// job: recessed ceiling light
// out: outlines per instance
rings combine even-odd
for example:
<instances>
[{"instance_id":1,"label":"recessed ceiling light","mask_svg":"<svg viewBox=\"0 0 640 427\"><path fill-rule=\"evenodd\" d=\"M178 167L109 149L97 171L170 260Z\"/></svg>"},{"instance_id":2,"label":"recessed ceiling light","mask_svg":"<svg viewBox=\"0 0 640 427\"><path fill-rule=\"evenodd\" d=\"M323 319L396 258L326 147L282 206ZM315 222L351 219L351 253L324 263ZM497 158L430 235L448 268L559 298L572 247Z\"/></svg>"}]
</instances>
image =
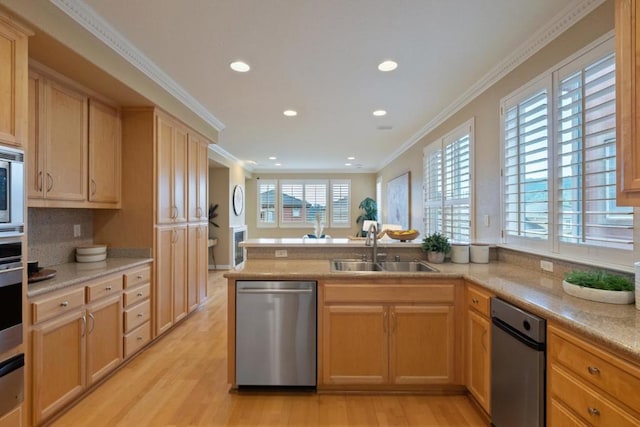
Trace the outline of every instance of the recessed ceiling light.
<instances>
[{"instance_id":1,"label":"recessed ceiling light","mask_svg":"<svg viewBox=\"0 0 640 427\"><path fill-rule=\"evenodd\" d=\"M374 112L373 110L373 115L377 117L385 116L388 113L384 110L375 110Z\"/></svg>"},{"instance_id":2,"label":"recessed ceiling light","mask_svg":"<svg viewBox=\"0 0 640 427\"><path fill-rule=\"evenodd\" d=\"M275 166L281 166L281 163L275 163Z\"/></svg>"},{"instance_id":3,"label":"recessed ceiling light","mask_svg":"<svg viewBox=\"0 0 640 427\"><path fill-rule=\"evenodd\" d=\"M398 66L398 65L395 61L389 60L385 60L378 65L378 69L383 72L387 72L395 70Z\"/></svg>"},{"instance_id":4,"label":"recessed ceiling light","mask_svg":"<svg viewBox=\"0 0 640 427\"><path fill-rule=\"evenodd\" d=\"M287 110L283 111L283 114L288 117L292 117L297 116L297 112L294 110Z\"/></svg>"},{"instance_id":5,"label":"recessed ceiling light","mask_svg":"<svg viewBox=\"0 0 640 427\"><path fill-rule=\"evenodd\" d=\"M275 160L278 158L274 156L270 156L269 159L270 160Z\"/></svg>"},{"instance_id":6,"label":"recessed ceiling light","mask_svg":"<svg viewBox=\"0 0 640 427\"><path fill-rule=\"evenodd\" d=\"M247 160L247 163L253 165L257 165L257 162L253 160Z\"/></svg>"},{"instance_id":7,"label":"recessed ceiling light","mask_svg":"<svg viewBox=\"0 0 640 427\"><path fill-rule=\"evenodd\" d=\"M345 166L350 166L353 164L349 163L345 163Z\"/></svg>"},{"instance_id":8,"label":"recessed ceiling light","mask_svg":"<svg viewBox=\"0 0 640 427\"><path fill-rule=\"evenodd\" d=\"M235 61L230 64L230 68L235 71L237 72L241 72L242 73L247 72L250 70L250 66L246 63L242 61Z\"/></svg>"},{"instance_id":9,"label":"recessed ceiling light","mask_svg":"<svg viewBox=\"0 0 640 427\"><path fill-rule=\"evenodd\" d=\"M351 156L347 157L347 160L355 160L355 157L354 156Z\"/></svg>"}]
</instances>

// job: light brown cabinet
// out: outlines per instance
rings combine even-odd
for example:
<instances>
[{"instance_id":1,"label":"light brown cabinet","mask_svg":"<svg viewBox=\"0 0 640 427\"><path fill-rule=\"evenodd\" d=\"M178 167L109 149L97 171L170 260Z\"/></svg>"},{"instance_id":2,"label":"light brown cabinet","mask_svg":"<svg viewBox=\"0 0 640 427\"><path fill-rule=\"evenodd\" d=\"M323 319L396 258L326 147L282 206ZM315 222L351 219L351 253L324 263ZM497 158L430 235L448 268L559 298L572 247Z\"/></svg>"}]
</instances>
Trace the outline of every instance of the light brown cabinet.
<instances>
[{"instance_id":1,"label":"light brown cabinet","mask_svg":"<svg viewBox=\"0 0 640 427\"><path fill-rule=\"evenodd\" d=\"M88 172L89 202L112 204L119 208L121 189L121 123L119 110L93 98L89 100L89 128L88 151L89 157Z\"/></svg>"},{"instance_id":2,"label":"light brown cabinet","mask_svg":"<svg viewBox=\"0 0 640 427\"><path fill-rule=\"evenodd\" d=\"M200 222L208 220L208 208L207 204L208 184L208 146L206 140L193 133L189 133L188 156L188 222Z\"/></svg>"},{"instance_id":3,"label":"light brown cabinet","mask_svg":"<svg viewBox=\"0 0 640 427\"><path fill-rule=\"evenodd\" d=\"M485 411L490 415L491 344L490 299L492 295L477 286L467 283L466 288L466 313L465 350L466 386L471 394Z\"/></svg>"},{"instance_id":4,"label":"light brown cabinet","mask_svg":"<svg viewBox=\"0 0 640 427\"><path fill-rule=\"evenodd\" d=\"M157 150L157 224L164 224L187 222L187 157L188 137L186 128L172 119L161 114L156 114Z\"/></svg>"},{"instance_id":5,"label":"light brown cabinet","mask_svg":"<svg viewBox=\"0 0 640 427\"><path fill-rule=\"evenodd\" d=\"M28 37L30 33L27 29L23 28L4 16L0 14L0 100L0 143L18 146L22 146L27 138L27 99Z\"/></svg>"},{"instance_id":6,"label":"light brown cabinet","mask_svg":"<svg viewBox=\"0 0 640 427\"><path fill-rule=\"evenodd\" d=\"M122 298L120 291L117 295L99 300L87 306L87 355L88 385L97 382L121 363L123 359L122 322Z\"/></svg>"},{"instance_id":7,"label":"light brown cabinet","mask_svg":"<svg viewBox=\"0 0 640 427\"><path fill-rule=\"evenodd\" d=\"M615 7L616 57L616 119L617 199L619 205L627 205L640 206L640 80L640 63L638 63L640 48L638 44L640 37L640 11L635 0L616 0Z\"/></svg>"},{"instance_id":8,"label":"light brown cabinet","mask_svg":"<svg viewBox=\"0 0 640 427\"><path fill-rule=\"evenodd\" d=\"M365 385L398 386L439 385L453 385L459 382L457 369L456 349L460 347L456 337L455 301L456 297L455 285L447 283L407 284L324 283L321 302L322 318L319 340L322 357L319 369L321 387Z\"/></svg>"},{"instance_id":9,"label":"light brown cabinet","mask_svg":"<svg viewBox=\"0 0 640 427\"><path fill-rule=\"evenodd\" d=\"M22 406L19 406L14 409L0 418L0 427L23 427L23 415Z\"/></svg>"},{"instance_id":10,"label":"light brown cabinet","mask_svg":"<svg viewBox=\"0 0 640 427\"><path fill-rule=\"evenodd\" d=\"M155 315L156 335L160 335L170 328L174 323L182 319L188 313L187 302L187 227L185 226L161 227L157 229L156 266L156 310Z\"/></svg>"},{"instance_id":11,"label":"light brown cabinet","mask_svg":"<svg viewBox=\"0 0 640 427\"><path fill-rule=\"evenodd\" d=\"M32 201L35 199L80 202L87 200L87 144L88 99L85 95L35 73L29 73L29 110L31 126L28 147L29 152L27 185L28 185L29 206L44 206L44 204Z\"/></svg>"},{"instance_id":12,"label":"light brown cabinet","mask_svg":"<svg viewBox=\"0 0 640 427\"><path fill-rule=\"evenodd\" d=\"M188 253L187 276L187 303L189 312L193 311L200 304L206 299L207 290L208 250L207 242L208 238L208 228L207 224L188 224Z\"/></svg>"},{"instance_id":13,"label":"light brown cabinet","mask_svg":"<svg viewBox=\"0 0 640 427\"><path fill-rule=\"evenodd\" d=\"M556 427L571 425L631 427L640 425L640 366L625 360L573 333L551 323L548 327L547 342L548 347L547 368L547 407L552 409L548 412L547 426Z\"/></svg>"}]
</instances>

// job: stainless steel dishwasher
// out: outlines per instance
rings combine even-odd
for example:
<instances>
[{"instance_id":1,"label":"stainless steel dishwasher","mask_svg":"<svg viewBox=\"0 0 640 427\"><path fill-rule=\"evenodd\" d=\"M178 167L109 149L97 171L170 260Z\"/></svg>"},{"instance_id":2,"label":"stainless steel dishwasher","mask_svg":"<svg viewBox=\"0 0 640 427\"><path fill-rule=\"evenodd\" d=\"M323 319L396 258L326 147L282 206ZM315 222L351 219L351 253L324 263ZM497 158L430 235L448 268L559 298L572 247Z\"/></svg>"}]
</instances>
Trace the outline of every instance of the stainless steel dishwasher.
<instances>
[{"instance_id":1,"label":"stainless steel dishwasher","mask_svg":"<svg viewBox=\"0 0 640 427\"><path fill-rule=\"evenodd\" d=\"M546 324L545 320L497 298L492 298L491 303L492 326L491 361L491 424L495 427L545 427L545 362Z\"/></svg>"},{"instance_id":2,"label":"stainless steel dishwasher","mask_svg":"<svg viewBox=\"0 0 640 427\"><path fill-rule=\"evenodd\" d=\"M290 281L236 281L236 385L241 386L303 386L310 387L316 385L316 347L317 323L316 308L316 282Z\"/></svg>"}]
</instances>

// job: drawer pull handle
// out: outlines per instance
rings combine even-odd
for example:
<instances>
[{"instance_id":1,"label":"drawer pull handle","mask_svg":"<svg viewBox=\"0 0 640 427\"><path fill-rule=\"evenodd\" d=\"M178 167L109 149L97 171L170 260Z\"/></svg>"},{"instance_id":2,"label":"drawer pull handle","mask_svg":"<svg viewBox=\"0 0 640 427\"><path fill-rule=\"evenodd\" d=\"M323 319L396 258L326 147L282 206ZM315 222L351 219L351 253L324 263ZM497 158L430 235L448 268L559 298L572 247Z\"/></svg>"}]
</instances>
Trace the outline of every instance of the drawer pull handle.
<instances>
[{"instance_id":1,"label":"drawer pull handle","mask_svg":"<svg viewBox=\"0 0 640 427\"><path fill-rule=\"evenodd\" d=\"M137 295L138 297L142 297L143 295L143 293L142 292L138 292Z\"/></svg>"},{"instance_id":2,"label":"drawer pull handle","mask_svg":"<svg viewBox=\"0 0 640 427\"><path fill-rule=\"evenodd\" d=\"M137 316L139 318L143 317L144 314L142 313L138 313Z\"/></svg>"},{"instance_id":3,"label":"drawer pull handle","mask_svg":"<svg viewBox=\"0 0 640 427\"><path fill-rule=\"evenodd\" d=\"M593 375L596 375L600 373L600 372L599 368L591 366L588 367L588 372Z\"/></svg>"},{"instance_id":4,"label":"drawer pull handle","mask_svg":"<svg viewBox=\"0 0 640 427\"><path fill-rule=\"evenodd\" d=\"M596 408L590 407L588 409L588 413L592 416L598 416L600 415L600 411Z\"/></svg>"},{"instance_id":5,"label":"drawer pull handle","mask_svg":"<svg viewBox=\"0 0 640 427\"><path fill-rule=\"evenodd\" d=\"M60 304L61 307L67 307L69 305L68 301L64 300L66 301L62 301Z\"/></svg>"},{"instance_id":6,"label":"drawer pull handle","mask_svg":"<svg viewBox=\"0 0 640 427\"><path fill-rule=\"evenodd\" d=\"M473 304L478 304L479 302L480 301L476 298L473 298L472 300Z\"/></svg>"},{"instance_id":7,"label":"drawer pull handle","mask_svg":"<svg viewBox=\"0 0 640 427\"><path fill-rule=\"evenodd\" d=\"M112 289L112 287L110 286L108 286L104 289L107 291L111 291Z\"/></svg>"},{"instance_id":8,"label":"drawer pull handle","mask_svg":"<svg viewBox=\"0 0 640 427\"><path fill-rule=\"evenodd\" d=\"M136 339L139 341L143 340L143 337L142 336L138 336Z\"/></svg>"}]
</instances>

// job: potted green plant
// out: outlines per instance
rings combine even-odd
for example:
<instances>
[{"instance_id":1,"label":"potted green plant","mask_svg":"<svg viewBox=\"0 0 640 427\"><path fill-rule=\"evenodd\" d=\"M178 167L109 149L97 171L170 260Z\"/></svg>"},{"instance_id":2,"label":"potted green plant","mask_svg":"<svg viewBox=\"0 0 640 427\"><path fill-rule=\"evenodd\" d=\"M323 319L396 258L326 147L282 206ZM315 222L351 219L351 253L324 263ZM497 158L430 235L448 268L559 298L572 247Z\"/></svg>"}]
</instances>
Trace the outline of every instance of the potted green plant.
<instances>
[{"instance_id":1,"label":"potted green plant","mask_svg":"<svg viewBox=\"0 0 640 427\"><path fill-rule=\"evenodd\" d=\"M369 197L367 197L360 202L359 207L363 212L357 217L356 222L359 226L360 233L359 233L362 237L366 236L366 231L363 231L362 229L364 221L368 220L377 221L377 204L375 200Z\"/></svg>"},{"instance_id":2,"label":"potted green plant","mask_svg":"<svg viewBox=\"0 0 640 427\"><path fill-rule=\"evenodd\" d=\"M427 261L434 263L443 263L445 255L451 248L448 237L442 234L436 232L429 235L424 238L421 246L423 251L427 254Z\"/></svg>"},{"instance_id":3,"label":"potted green plant","mask_svg":"<svg viewBox=\"0 0 640 427\"><path fill-rule=\"evenodd\" d=\"M616 304L629 304L635 301L634 282L627 277L603 271L579 271L575 270L565 274L563 282L563 289L567 294L588 300Z\"/></svg>"}]
</instances>

